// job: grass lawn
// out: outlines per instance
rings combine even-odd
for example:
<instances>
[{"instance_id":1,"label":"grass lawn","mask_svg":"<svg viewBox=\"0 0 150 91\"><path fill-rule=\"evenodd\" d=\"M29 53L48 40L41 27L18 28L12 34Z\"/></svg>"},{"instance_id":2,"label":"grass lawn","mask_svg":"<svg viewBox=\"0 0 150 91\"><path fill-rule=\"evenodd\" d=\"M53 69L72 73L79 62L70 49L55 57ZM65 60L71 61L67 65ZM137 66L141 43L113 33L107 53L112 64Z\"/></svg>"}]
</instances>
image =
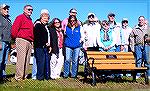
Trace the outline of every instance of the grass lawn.
<instances>
[{"instance_id":1,"label":"grass lawn","mask_svg":"<svg viewBox=\"0 0 150 91\"><path fill-rule=\"evenodd\" d=\"M83 84L83 66L79 66L79 72L78 79L69 78L67 79L59 78L61 79L51 80L45 80L43 81L33 80L30 78L23 81L17 82L14 78L15 69L15 65L7 65L7 69L8 79L4 81L0 81L0 91L34 91L68 91L150 91L150 86L146 85L145 85L144 81L144 77L138 80L137 79L138 83L134 82L131 82L131 78L123 78L124 81L120 82L110 81L105 82L107 83L98 82L96 86L94 87L93 88L90 84L90 79L88 79L86 83ZM30 68L29 73L31 73L31 67ZM31 66L33 65L29 65Z\"/></svg>"}]
</instances>

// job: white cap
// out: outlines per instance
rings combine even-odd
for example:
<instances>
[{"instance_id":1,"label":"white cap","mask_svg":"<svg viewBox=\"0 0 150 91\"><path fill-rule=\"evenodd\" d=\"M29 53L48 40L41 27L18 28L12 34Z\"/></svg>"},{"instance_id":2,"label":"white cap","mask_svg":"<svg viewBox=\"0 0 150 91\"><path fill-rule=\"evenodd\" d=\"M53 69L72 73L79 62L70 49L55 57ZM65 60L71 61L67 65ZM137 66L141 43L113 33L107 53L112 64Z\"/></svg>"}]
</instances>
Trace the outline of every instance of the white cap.
<instances>
[{"instance_id":1,"label":"white cap","mask_svg":"<svg viewBox=\"0 0 150 91\"><path fill-rule=\"evenodd\" d=\"M1 4L3 5L0 5L1 8L6 8L4 7L9 8L10 8L10 6L5 4Z\"/></svg>"},{"instance_id":2,"label":"white cap","mask_svg":"<svg viewBox=\"0 0 150 91\"><path fill-rule=\"evenodd\" d=\"M42 9L41 12L42 15L44 13L49 14L49 11L46 9Z\"/></svg>"},{"instance_id":3,"label":"white cap","mask_svg":"<svg viewBox=\"0 0 150 91\"><path fill-rule=\"evenodd\" d=\"M127 18L123 18L122 21L128 21L128 19Z\"/></svg>"},{"instance_id":4,"label":"white cap","mask_svg":"<svg viewBox=\"0 0 150 91\"><path fill-rule=\"evenodd\" d=\"M88 16L93 15L94 15L95 18L95 14L93 13L88 13Z\"/></svg>"}]
</instances>

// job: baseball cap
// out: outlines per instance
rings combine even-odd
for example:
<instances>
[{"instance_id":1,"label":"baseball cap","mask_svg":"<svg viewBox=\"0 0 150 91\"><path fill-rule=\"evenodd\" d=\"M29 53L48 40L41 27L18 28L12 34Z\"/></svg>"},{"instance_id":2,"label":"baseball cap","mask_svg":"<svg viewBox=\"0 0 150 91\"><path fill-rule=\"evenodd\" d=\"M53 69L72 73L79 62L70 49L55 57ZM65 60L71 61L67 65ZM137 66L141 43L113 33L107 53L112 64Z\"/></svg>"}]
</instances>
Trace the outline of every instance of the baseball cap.
<instances>
[{"instance_id":1,"label":"baseball cap","mask_svg":"<svg viewBox=\"0 0 150 91\"><path fill-rule=\"evenodd\" d=\"M1 8L10 8L10 6L5 4L1 4L3 5L0 5Z\"/></svg>"},{"instance_id":2,"label":"baseball cap","mask_svg":"<svg viewBox=\"0 0 150 91\"><path fill-rule=\"evenodd\" d=\"M128 21L128 19L127 18L123 18L122 21Z\"/></svg>"},{"instance_id":3,"label":"baseball cap","mask_svg":"<svg viewBox=\"0 0 150 91\"><path fill-rule=\"evenodd\" d=\"M42 9L41 12L42 15L44 13L49 14L49 11L46 9Z\"/></svg>"},{"instance_id":4,"label":"baseball cap","mask_svg":"<svg viewBox=\"0 0 150 91\"><path fill-rule=\"evenodd\" d=\"M71 8L73 9L70 9L69 13L70 11L70 13L73 12L77 13L77 10L75 8Z\"/></svg>"},{"instance_id":5,"label":"baseball cap","mask_svg":"<svg viewBox=\"0 0 150 91\"><path fill-rule=\"evenodd\" d=\"M114 16L115 18L115 14L113 13L109 13L108 16Z\"/></svg>"},{"instance_id":6,"label":"baseball cap","mask_svg":"<svg viewBox=\"0 0 150 91\"><path fill-rule=\"evenodd\" d=\"M93 15L94 15L95 18L95 14L93 13L88 13L88 16Z\"/></svg>"}]
</instances>

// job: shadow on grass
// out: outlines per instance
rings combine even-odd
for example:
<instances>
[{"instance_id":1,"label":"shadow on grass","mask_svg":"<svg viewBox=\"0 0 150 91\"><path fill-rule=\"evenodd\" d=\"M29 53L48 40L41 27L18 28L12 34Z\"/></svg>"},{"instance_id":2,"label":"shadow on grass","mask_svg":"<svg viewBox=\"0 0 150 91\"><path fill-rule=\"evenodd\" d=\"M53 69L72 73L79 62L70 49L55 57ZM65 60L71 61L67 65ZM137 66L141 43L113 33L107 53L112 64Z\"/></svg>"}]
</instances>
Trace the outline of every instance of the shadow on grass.
<instances>
[{"instance_id":1,"label":"shadow on grass","mask_svg":"<svg viewBox=\"0 0 150 91\"><path fill-rule=\"evenodd\" d=\"M133 77L110 77L100 76L96 76L96 83L105 83L110 82L123 83L127 82L132 83L133 82L137 82L138 81L133 81L132 78ZM89 74L85 80L84 76L84 72L79 72L78 75L79 76L83 79L79 79L81 82L89 84L92 84L92 76L90 75Z\"/></svg>"},{"instance_id":2,"label":"shadow on grass","mask_svg":"<svg viewBox=\"0 0 150 91\"><path fill-rule=\"evenodd\" d=\"M16 75L14 74L10 74L6 75L6 77L0 79L0 84L3 84L7 82L11 82L10 78L14 77Z\"/></svg>"}]
</instances>

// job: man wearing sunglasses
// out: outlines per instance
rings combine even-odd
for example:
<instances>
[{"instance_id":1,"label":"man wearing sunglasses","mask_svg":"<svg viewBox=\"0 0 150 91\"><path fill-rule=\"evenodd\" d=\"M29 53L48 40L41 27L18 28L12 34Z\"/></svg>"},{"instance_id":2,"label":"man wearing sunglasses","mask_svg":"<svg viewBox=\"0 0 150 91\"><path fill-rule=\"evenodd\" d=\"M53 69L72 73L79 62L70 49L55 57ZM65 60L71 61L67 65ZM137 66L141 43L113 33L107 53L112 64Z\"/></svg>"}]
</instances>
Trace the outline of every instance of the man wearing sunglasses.
<instances>
[{"instance_id":1,"label":"man wearing sunglasses","mask_svg":"<svg viewBox=\"0 0 150 91\"><path fill-rule=\"evenodd\" d=\"M30 17L33 11L33 9L31 5L26 5L25 7L24 5L24 10L23 14L20 15L16 17L16 18L12 26L11 32L11 36L14 41L15 39L16 44L17 56L16 71L15 78L17 81L22 80L24 80L26 78L27 74L27 70L28 68L31 55L32 44L34 39L33 30L34 25L33 25L31 17Z\"/></svg>"},{"instance_id":2,"label":"man wearing sunglasses","mask_svg":"<svg viewBox=\"0 0 150 91\"><path fill-rule=\"evenodd\" d=\"M87 18L88 18L87 22L88 20L88 23L84 24L82 29L84 29L80 32L82 32L82 37L84 40L83 47L88 50L99 50L97 48L98 44L97 46L99 39L100 41L100 28L101 28L100 24L95 22L96 15L93 13L89 13Z\"/></svg>"},{"instance_id":3,"label":"man wearing sunglasses","mask_svg":"<svg viewBox=\"0 0 150 91\"><path fill-rule=\"evenodd\" d=\"M6 77L6 75L5 71L6 65L8 58L8 54L10 50L10 40L11 40L10 36L10 32L12 24L10 19L9 18L9 8L11 7L5 4L2 4L0 7L0 35L1 41L0 39L1 43L0 45L1 47L0 49L2 50L0 56L0 79L4 79L2 78Z\"/></svg>"},{"instance_id":4,"label":"man wearing sunglasses","mask_svg":"<svg viewBox=\"0 0 150 91\"><path fill-rule=\"evenodd\" d=\"M121 28L121 24L116 22L115 19L115 14L113 13L109 13L107 17L108 17L109 25L110 23L110 28L114 30L116 34L116 35L118 38L116 40L117 42L115 46L116 46L116 52L120 52L121 50L121 37L120 32Z\"/></svg>"},{"instance_id":5,"label":"man wearing sunglasses","mask_svg":"<svg viewBox=\"0 0 150 91\"><path fill-rule=\"evenodd\" d=\"M66 18L62 21L61 26L62 24L62 30L64 30L65 32L66 28L66 27L68 23L68 18ZM77 16L77 10L75 8L71 8L69 12L69 16L72 15ZM77 21L80 26L81 24L81 22L79 20Z\"/></svg>"}]
</instances>

